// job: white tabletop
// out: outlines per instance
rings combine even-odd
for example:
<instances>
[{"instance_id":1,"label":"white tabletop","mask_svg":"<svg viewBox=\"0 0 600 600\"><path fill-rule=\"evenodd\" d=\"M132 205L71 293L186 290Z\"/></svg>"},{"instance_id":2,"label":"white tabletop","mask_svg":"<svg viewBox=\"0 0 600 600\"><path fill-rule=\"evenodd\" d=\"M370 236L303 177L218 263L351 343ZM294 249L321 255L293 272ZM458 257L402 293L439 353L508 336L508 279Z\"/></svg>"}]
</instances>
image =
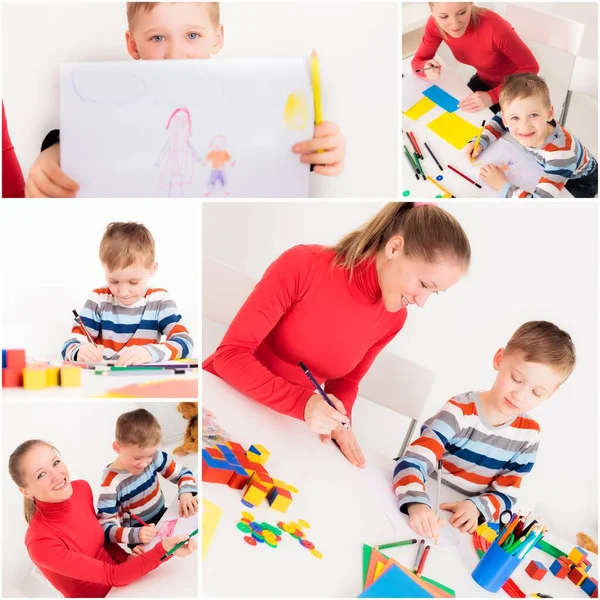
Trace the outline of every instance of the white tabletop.
<instances>
[{"instance_id":1,"label":"white tabletop","mask_svg":"<svg viewBox=\"0 0 600 600\"><path fill-rule=\"evenodd\" d=\"M195 536L197 551L193 554L183 558L175 556L138 580L126 586L111 588L106 597L123 598L143 597L148 598L162 597L167 598L177 598L198 597L199 547L198 536ZM176 499L169 506L167 511L161 520L178 517L178 500Z\"/></svg>"},{"instance_id":2,"label":"white tabletop","mask_svg":"<svg viewBox=\"0 0 600 600\"><path fill-rule=\"evenodd\" d=\"M391 484L394 462L363 447L368 466L362 470L351 465L333 444L322 444L303 422L277 413L247 398L213 375L202 372L203 405L213 412L218 422L234 440L246 448L252 444L262 444L271 454L266 466L270 475L296 487L299 491L285 514L271 509L266 501L256 508L248 509L241 503L241 492L220 484L203 483L203 496L224 510L203 564L203 595L221 597L356 597L362 590L362 547L364 543L372 545L418 537L409 527L407 517L399 512ZM432 546L424 575L454 589L461 597L490 597L495 595L480 588L469 575L479 561L471 537L453 529L449 536L457 539L456 545L443 547ZM324 556L318 560L285 533L278 547L250 546L243 541L244 534L235 527L246 509L252 513L258 522L278 523L305 520L311 524L305 535ZM534 582L521 569L514 578L528 594L541 591L552 595L586 597L585 593L572 584L549 576L542 582ZM408 567L413 567L416 550L415 545L387 550L387 554ZM461 494L442 485L442 501L460 500ZM550 566L552 558L535 549L527 556ZM573 545L550 536L548 541L568 552ZM428 489L435 500L435 481Z\"/></svg>"},{"instance_id":3,"label":"white tabletop","mask_svg":"<svg viewBox=\"0 0 600 600\"><path fill-rule=\"evenodd\" d=\"M498 198L498 192L486 185L479 176L480 167L486 162L484 152L477 166L471 165L463 150L458 150L427 128L427 124L446 112L437 105L428 112L415 121L402 114L403 127L402 142L412 154L413 150L405 132L410 131L414 133L424 157L421 163L426 174L435 179L440 174L443 178L439 183L457 198ZM416 76L412 72L411 63L413 56L402 61L402 107L403 113L424 97L421 92L435 84L459 100L472 93L468 87L451 68L444 64L440 57L435 57L443 66L439 79L433 82ZM429 181L417 180L402 147L399 158L402 163L402 191L409 191L408 200L421 197L433 198L444 193ZM510 153L524 164L528 163L534 168L540 169L538 165L508 133L502 139L509 143L506 147ZM459 109L456 114L479 129L484 118L487 123L494 115L491 110L485 109L475 113L467 113ZM448 163L483 187L478 188L448 168ZM428 144L443 168L442 172L423 144ZM559 197L573 197L564 187Z\"/></svg>"}]
</instances>

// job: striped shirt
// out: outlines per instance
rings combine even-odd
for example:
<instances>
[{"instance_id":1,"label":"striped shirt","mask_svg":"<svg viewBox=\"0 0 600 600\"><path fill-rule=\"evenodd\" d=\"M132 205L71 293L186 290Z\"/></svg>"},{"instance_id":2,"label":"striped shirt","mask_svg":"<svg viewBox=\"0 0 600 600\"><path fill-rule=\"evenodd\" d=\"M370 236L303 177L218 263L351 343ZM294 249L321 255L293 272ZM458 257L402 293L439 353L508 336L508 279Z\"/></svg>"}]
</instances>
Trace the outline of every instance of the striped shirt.
<instances>
[{"instance_id":1,"label":"striped shirt","mask_svg":"<svg viewBox=\"0 0 600 600\"><path fill-rule=\"evenodd\" d=\"M473 501L486 521L496 521L503 510L511 509L516 500L516 494L524 475L532 470L537 453L540 433L539 424L526 414L520 414L511 421L499 426L490 425L482 414L479 392L470 392L456 396L446 402L439 412L423 424L420 437L411 444L394 469L393 484L400 510L406 514L409 503L422 503L432 507L424 484L429 474L436 470L437 463L441 458L444 471L443 482L465 494Z\"/></svg>"},{"instance_id":2,"label":"striped shirt","mask_svg":"<svg viewBox=\"0 0 600 600\"><path fill-rule=\"evenodd\" d=\"M569 179L576 179L589 175L597 166L597 161L583 144L557 122L553 120L554 130L547 138L541 148L533 148L523 147L545 171L532 193L507 181L499 193L499 197L508 198L557 198ZM497 113L485 127L480 140L480 144L484 150L491 143L499 139L510 130L503 123L501 113Z\"/></svg>"},{"instance_id":3,"label":"striped shirt","mask_svg":"<svg viewBox=\"0 0 600 600\"><path fill-rule=\"evenodd\" d=\"M97 509L97 517L104 531L105 538L108 542L133 544L140 543L139 536L141 525L128 514L133 513L144 521L150 520L162 511L165 505L165 499L158 481L158 474L178 485L178 497L185 493L197 494L198 490L195 479L191 471L185 467L178 465L165 451L157 451L153 460L138 476L126 470L116 469L109 465L103 473L100 493Z\"/></svg>"},{"instance_id":4,"label":"striped shirt","mask_svg":"<svg viewBox=\"0 0 600 600\"><path fill-rule=\"evenodd\" d=\"M194 352L193 341L182 321L182 317L175 303L169 296L167 291L161 288L149 288L143 297L131 306L123 306L107 287L94 290L89 296L79 315L95 344L105 346L104 356L109 359L115 357L124 347L141 346L147 349L150 355L149 363L188 357ZM79 323L75 321L71 332L75 335L64 343L61 353L64 360L74 361L81 345L89 342ZM163 334L167 339L161 343Z\"/></svg>"}]
</instances>

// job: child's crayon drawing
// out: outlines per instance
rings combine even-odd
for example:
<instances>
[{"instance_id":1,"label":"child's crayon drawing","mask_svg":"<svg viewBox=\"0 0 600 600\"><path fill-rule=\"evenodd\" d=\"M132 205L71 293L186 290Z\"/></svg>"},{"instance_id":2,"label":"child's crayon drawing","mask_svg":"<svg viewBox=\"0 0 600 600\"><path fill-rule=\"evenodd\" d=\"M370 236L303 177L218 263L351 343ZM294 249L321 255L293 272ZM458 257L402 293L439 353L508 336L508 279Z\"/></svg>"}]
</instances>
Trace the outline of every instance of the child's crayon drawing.
<instances>
[{"instance_id":1,"label":"child's crayon drawing","mask_svg":"<svg viewBox=\"0 0 600 600\"><path fill-rule=\"evenodd\" d=\"M159 542L171 536L172 536L177 524L178 519L168 519L170 520L161 521L157 528L157 535L146 546L146 552L152 548Z\"/></svg>"},{"instance_id":2,"label":"child's crayon drawing","mask_svg":"<svg viewBox=\"0 0 600 600\"><path fill-rule=\"evenodd\" d=\"M225 195L229 196L229 191L227 191L227 180L225 170L228 163L230 167L234 167L235 163L227 151L227 140L223 135L218 135L211 141L208 154L204 159L203 165L210 164L211 168L207 185L207 189L205 193L206 198L216 191L219 185Z\"/></svg>"},{"instance_id":3,"label":"child's crayon drawing","mask_svg":"<svg viewBox=\"0 0 600 600\"><path fill-rule=\"evenodd\" d=\"M309 121L309 110L307 97L304 92L293 92L288 96L284 111L284 121L287 127L295 130L304 131L308 127Z\"/></svg>"},{"instance_id":4,"label":"child's crayon drawing","mask_svg":"<svg viewBox=\"0 0 600 600\"><path fill-rule=\"evenodd\" d=\"M192 122L190 112L187 108L178 108L170 115L165 129L168 131L168 137L155 163L156 167L162 167L160 177L160 188L168 188L168 197L185 197L184 187L192 184L194 176L195 162L200 162L200 156L193 146L192 139Z\"/></svg>"}]
</instances>

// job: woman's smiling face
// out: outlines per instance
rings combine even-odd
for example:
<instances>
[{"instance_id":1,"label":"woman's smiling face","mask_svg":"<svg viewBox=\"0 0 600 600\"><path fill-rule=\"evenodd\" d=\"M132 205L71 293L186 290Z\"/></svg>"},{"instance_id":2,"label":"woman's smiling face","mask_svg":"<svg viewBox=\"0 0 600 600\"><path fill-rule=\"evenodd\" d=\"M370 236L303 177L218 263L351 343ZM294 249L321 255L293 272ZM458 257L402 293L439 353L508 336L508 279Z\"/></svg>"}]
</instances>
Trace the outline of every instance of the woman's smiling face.
<instances>
[{"instance_id":1,"label":"woman's smiling face","mask_svg":"<svg viewBox=\"0 0 600 600\"><path fill-rule=\"evenodd\" d=\"M471 19L472 3L432 3L431 10L432 15L441 29L448 35L457 38L463 36Z\"/></svg>"},{"instance_id":2,"label":"woman's smiling face","mask_svg":"<svg viewBox=\"0 0 600 600\"><path fill-rule=\"evenodd\" d=\"M68 470L59 454L53 447L41 443L36 445L24 455L21 461L21 470L27 487L19 488L25 497L45 502L61 502L71 497L73 491Z\"/></svg>"}]
</instances>

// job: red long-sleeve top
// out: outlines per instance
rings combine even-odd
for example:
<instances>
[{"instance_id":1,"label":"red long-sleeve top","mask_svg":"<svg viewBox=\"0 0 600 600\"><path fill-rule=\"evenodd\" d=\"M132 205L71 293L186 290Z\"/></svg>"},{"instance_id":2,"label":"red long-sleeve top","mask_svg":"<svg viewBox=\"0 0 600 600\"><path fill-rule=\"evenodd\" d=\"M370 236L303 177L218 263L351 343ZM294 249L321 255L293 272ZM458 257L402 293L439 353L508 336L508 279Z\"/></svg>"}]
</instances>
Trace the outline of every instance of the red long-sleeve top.
<instances>
[{"instance_id":1,"label":"red long-sleeve top","mask_svg":"<svg viewBox=\"0 0 600 600\"><path fill-rule=\"evenodd\" d=\"M494 104L498 103L501 85L506 77L511 74L524 72L538 74L539 65L531 51L516 33L509 23L493 11L488 10L480 13L476 28L471 21L462 37L454 38L447 34L443 38L432 15L428 20L421 43L411 63L413 70L422 69L427 61L433 58L442 41L446 42L457 61L475 67L477 74L482 81L491 88L489 92ZM415 75L425 77L425 73L421 72Z\"/></svg>"},{"instance_id":2,"label":"red long-sleeve top","mask_svg":"<svg viewBox=\"0 0 600 600\"><path fill-rule=\"evenodd\" d=\"M112 586L125 586L161 565L160 559L165 553L163 546L159 543L149 552L127 561L129 554L115 544L105 543L104 532L96 517L91 488L85 480L72 481L73 493L68 500L58 503L36 502L36 512L28 528L25 539L26 546L31 558L48 580L63 596L80 598L105 597Z\"/></svg>"},{"instance_id":3,"label":"red long-sleeve top","mask_svg":"<svg viewBox=\"0 0 600 600\"><path fill-rule=\"evenodd\" d=\"M276 411L303 420L306 403L316 391L298 364L302 360L320 384L325 383L325 391L341 399L349 416L358 392L358 385L379 353L394 337L403 326L407 312L405 308L395 313L386 311L382 300L375 259L366 260L356 268L351 279L349 270L331 264L336 252L317 245L295 246L284 253L269 267L232 322L216 352L202 363L205 370L221 377L241 392Z\"/></svg>"},{"instance_id":4,"label":"red long-sleeve top","mask_svg":"<svg viewBox=\"0 0 600 600\"><path fill-rule=\"evenodd\" d=\"M2 102L2 198L25 198L25 184L22 172L11 141L8 130L4 107Z\"/></svg>"}]
</instances>

